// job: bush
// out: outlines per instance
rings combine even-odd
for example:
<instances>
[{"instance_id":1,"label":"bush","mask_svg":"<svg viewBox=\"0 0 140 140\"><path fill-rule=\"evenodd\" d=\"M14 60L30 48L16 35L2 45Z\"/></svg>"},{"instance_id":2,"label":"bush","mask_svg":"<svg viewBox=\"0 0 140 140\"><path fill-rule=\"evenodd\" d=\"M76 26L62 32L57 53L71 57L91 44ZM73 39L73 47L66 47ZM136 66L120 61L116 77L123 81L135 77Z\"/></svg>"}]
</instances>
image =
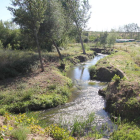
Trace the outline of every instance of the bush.
<instances>
[{"instance_id":1,"label":"bush","mask_svg":"<svg viewBox=\"0 0 140 140\"><path fill-rule=\"evenodd\" d=\"M140 132L139 134L140 130L140 127L139 129L136 125L132 124L127 124L129 123L121 125L117 128L119 129L114 132L113 133L111 137L111 140L139 140L140 138Z\"/></svg>"},{"instance_id":2,"label":"bush","mask_svg":"<svg viewBox=\"0 0 140 140\"><path fill-rule=\"evenodd\" d=\"M51 134L52 137L56 140L76 140L74 138L70 136L70 133L62 128L61 128L56 125L52 125L48 127L44 130L48 133Z\"/></svg>"},{"instance_id":3,"label":"bush","mask_svg":"<svg viewBox=\"0 0 140 140\"><path fill-rule=\"evenodd\" d=\"M1 108L0 111L0 115L3 115L1 116L5 115L6 111L4 108Z\"/></svg>"},{"instance_id":4,"label":"bush","mask_svg":"<svg viewBox=\"0 0 140 140\"><path fill-rule=\"evenodd\" d=\"M112 81L119 82L121 78L120 77L120 76L115 74L113 78L112 77Z\"/></svg>"},{"instance_id":5,"label":"bush","mask_svg":"<svg viewBox=\"0 0 140 140\"><path fill-rule=\"evenodd\" d=\"M0 39L0 49L3 48L3 45Z\"/></svg>"},{"instance_id":6,"label":"bush","mask_svg":"<svg viewBox=\"0 0 140 140\"><path fill-rule=\"evenodd\" d=\"M21 126L23 127L18 128L13 131L11 135L15 138L19 140L27 140L27 134L31 133L30 132L30 130L26 127Z\"/></svg>"},{"instance_id":7,"label":"bush","mask_svg":"<svg viewBox=\"0 0 140 140\"><path fill-rule=\"evenodd\" d=\"M54 84L47 87L49 88L47 89L51 90L55 90L56 88L56 84Z\"/></svg>"},{"instance_id":8,"label":"bush","mask_svg":"<svg viewBox=\"0 0 140 140\"><path fill-rule=\"evenodd\" d=\"M38 94L38 89L31 89L33 88L26 90L20 89L16 91L4 92L0 94L0 104L3 108L5 105L5 109L9 111L10 112L15 112L15 113L28 111L29 110L33 110L46 109L51 107L55 107L62 104L66 103L67 100L70 95L70 89L69 91L68 86L63 86L65 87L57 87L55 90L51 91L51 94ZM3 110L0 111L3 112Z\"/></svg>"},{"instance_id":9,"label":"bush","mask_svg":"<svg viewBox=\"0 0 140 140\"><path fill-rule=\"evenodd\" d=\"M90 47L85 43L84 42L84 47L86 51L89 51L90 49Z\"/></svg>"},{"instance_id":10,"label":"bush","mask_svg":"<svg viewBox=\"0 0 140 140\"><path fill-rule=\"evenodd\" d=\"M90 74L90 78L93 79L95 76L96 78L96 68L94 64L92 67L91 65L88 69L88 70Z\"/></svg>"},{"instance_id":11,"label":"bush","mask_svg":"<svg viewBox=\"0 0 140 140\"><path fill-rule=\"evenodd\" d=\"M4 79L5 78L19 76L17 75L22 74L32 71L37 65L38 67L38 55L30 52L17 51L7 50L0 50L0 79Z\"/></svg>"}]
</instances>

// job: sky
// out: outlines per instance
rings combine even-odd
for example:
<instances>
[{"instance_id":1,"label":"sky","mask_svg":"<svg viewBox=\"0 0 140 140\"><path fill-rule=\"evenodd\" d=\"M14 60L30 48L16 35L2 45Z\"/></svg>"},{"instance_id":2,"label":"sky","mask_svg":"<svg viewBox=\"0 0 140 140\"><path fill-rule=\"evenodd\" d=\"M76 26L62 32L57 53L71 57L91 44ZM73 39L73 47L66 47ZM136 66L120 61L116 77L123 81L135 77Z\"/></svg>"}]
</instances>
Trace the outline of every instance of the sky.
<instances>
[{"instance_id":1,"label":"sky","mask_svg":"<svg viewBox=\"0 0 140 140\"><path fill-rule=\"evenodd\" d=\"M89 0L89 2L91 6L91 18L90 18L87 26L90 31L109 31L112 29L118 29L120 25L121 26L131 23L137 23L140 27L140 10L139 6L140 4L140 0ZM0 0L0 21L1 19L4 21L11 20L12 16L10 12L11 11L8 11L6 7L10 6L10 0Z\"/></svg>"}]
</instances>

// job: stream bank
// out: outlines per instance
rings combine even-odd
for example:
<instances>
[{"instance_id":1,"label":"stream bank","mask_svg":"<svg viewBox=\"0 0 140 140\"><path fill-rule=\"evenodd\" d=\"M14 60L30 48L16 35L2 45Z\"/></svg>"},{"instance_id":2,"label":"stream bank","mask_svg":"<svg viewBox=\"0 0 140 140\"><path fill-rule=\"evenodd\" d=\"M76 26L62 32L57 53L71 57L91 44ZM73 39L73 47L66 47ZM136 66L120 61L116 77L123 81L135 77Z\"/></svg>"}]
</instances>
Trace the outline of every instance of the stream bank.
<instances>
[{"instance_id":1,"label":"stream bank","mask_svg":"<svg viewBox=\"0 0 140 140\"><path fill-rule=\"evenodd\" d=\"M96 65L91 67L90 70L90 76L94 79L99 79L103 81L108 81L110 82L107 87L102 90L99 90L99 94L105 97L106 103L106 105L105 110L110 113L111 113L116 116L120 116L123 118L133 120L139 117L140 115L140 102L139 93L140 89L139 78L137 77L140 77L139 68L135 63L133 59L129 53L122 51L120 51L107 57L99 61Z\"/></svg>"},{"instance_id":2,"label":"stream bank","mask_svg":"<svg viewBox=\"0 0 140 140\"><path fill-rule=\"evenodd\" d=\"M2 80L0 80L0 92L1 90L0 99L0 106L1 104L0 114L2 114L6 111L8 111L12 113L22 113L28 111L33 111L55 107L59 105L65 104L70 96L70 90L69 90L72 85L72 81L68 78L67 78L63 72L63 70L61 71L60 63L58 57L53 56L53 57L49 54L47 54L43 59L43 63L45 70L44 72L40 72L39 69L33 71L26 74L22 74L16 77L10 78L6 78ZM86 61L84 60L90 59L94 57L93 52L87 52L86 56L80 53L74 54L71 56L67 55L69 54L62 55L65 59L66 65L66 69L69 69L69 67L81 61ZM19 65L18 67L22 67L20 65L20 60L19 58L19 63L17 59L16 61L17 61ZM4 65L3 68L5 68Z\"/></svg>"},{"instance_id":3,"label":"stream bank","mask_svg":"<svg viewBox=\"0 0 140 140\"><path fill-rule=\"evenodd\" d=\"M108 127L110 129L105 129L105 134L107 138L109 134L108 130L109 131L114 129L114 125L111 121L108 113L104 111L105 106L105 102L102 96L98 95L98 90L103 88L106 87L107 83L106 82L102 82L95 80L90 80L90 76L89 74L88 67L97 63L97 61L101 59L107 55L98 54L98 55L94 57L95 58L82 63L80 63L70 68L67 72L67 76L73 81L74 85L73 89L71 89L72 95L70 99L69 98L69 102L64 105L61 105L55 108L47 110L40 111L38 112L40 117L40 119L49 124L50 123L61 123L61 125L66 126L69 128L75 123L75 119L79 122L87 120L89 115L94 112L95 116L94 121L92 125L96 125L99 131L104 125L104 127Z\"/></svg>"}]
</instances>

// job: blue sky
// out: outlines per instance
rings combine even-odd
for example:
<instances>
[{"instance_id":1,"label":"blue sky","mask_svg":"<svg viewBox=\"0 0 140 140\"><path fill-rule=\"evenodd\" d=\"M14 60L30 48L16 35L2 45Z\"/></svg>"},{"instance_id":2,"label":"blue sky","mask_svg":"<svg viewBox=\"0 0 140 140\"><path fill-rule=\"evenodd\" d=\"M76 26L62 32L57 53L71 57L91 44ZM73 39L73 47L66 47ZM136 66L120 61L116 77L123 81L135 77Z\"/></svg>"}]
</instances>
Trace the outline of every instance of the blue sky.
<instances>
[{"instance_id":1,"label":"blue sky","mask_svg":"<svg viewBox=\"0 0 140 140\"><path fill-rule=\"evenodd\" d=\"M8 11L6 7L10 6L10 2L11 4L10 0L0 0L0 21L2 19L4 21L11 20L12 16L9 11Z\"/></svg>"},{"instance_id":2,"label":"blue sky","mask_svg":"<svg viewBox=\"0 0 140 140\"><path fill-rule=\"evenodd\" d=\"M116 29L120 26L131 23L137 23L140 27L140 10L139 6L140 4L140 0L89 0L90 5L92 6L91 11L92 12L91 17L88 24L88 28L90 28L90 30L97 31L108 31L112 28L116 28ZM10 6L10 0L0 0L0 21L1 19L4 21L9 20L13 17L12 16L6 7Z\"/></svg>"}]
</instances>

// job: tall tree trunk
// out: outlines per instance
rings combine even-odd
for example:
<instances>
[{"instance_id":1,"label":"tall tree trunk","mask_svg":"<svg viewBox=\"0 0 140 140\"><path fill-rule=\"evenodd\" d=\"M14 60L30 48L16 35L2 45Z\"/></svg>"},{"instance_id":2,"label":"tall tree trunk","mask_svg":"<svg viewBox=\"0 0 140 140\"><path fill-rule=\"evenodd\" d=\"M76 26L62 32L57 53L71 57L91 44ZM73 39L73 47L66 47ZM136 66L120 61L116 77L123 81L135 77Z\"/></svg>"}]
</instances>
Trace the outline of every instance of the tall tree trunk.
<instances>
[{"instance_id":1,"label":"tall tree trunk","mask_svg":"<svg viewBox=\"0 0 140 140\"><path fill-rule=\"evenodd\" d=\"M81 38L81 33L79 33L80 41L82 46L83 54L86 54L85 49L83 43L82 36Z\"/></svg>"},{"instance_id":2,"label":"tall tree trunk","mask_svg":"<svg viewBox=\"0 0 140 140\"><path fill-rule=\"evenodd\" d=\"M79 35L82 48L83 52L83 54L86 54L85 49L83 43L82 36L81 38L81 33L78 26L77 22L75 21Z\"/></svg>"},{"instance_id":3,"label":"tall tree trunk","mask_svg":"<svg viewBox=\"0 0 140 140\"><path fill-rule=\"evenodd\" d=\"M43 72L44 71L44 67L42 62L42 58L41 54L40 47L37 34L37 33L36 29L35 31L34 35L35 33L35 38L37 45L39 56L39 58L41 66L41 71Z\"/></svg>"},{"instance_id":4,"label":"tall tree trunk","mask_svg":"<svg viewBox=\"0 0 140 140\"><path fill-rule=\"evenodd\" d=\"M53 43L56 48L59 55L60 60L62 60L62 56L59 50L57 45L56 44L54 40Z\"/></svg>"}]
</instances>

